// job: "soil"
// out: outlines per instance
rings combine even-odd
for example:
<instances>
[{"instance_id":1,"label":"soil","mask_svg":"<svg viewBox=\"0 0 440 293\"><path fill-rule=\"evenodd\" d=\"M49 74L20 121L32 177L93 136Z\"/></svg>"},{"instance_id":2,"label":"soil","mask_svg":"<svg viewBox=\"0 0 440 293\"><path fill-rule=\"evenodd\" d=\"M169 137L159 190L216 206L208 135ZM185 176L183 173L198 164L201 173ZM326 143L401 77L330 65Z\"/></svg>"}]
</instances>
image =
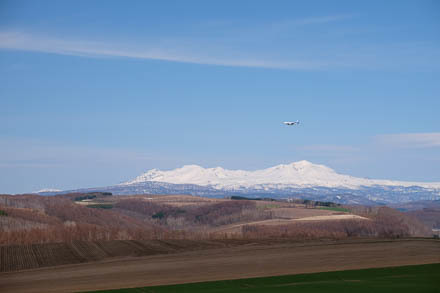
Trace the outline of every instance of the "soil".
<instances>
[{"instance_id":1,"label":"soil","mask_svg":"<svg viewBox=\"0 0 440 293\"><path fill-rule=\"evenodd\" d=\"M308 217L318 216L322 216L338 214L339 213L331 210L328 210L311 208L283 207L281 208L276 208L270 209L270 210L276 218L291 219L296 219Z\"/></svg>"},{"instance_id":2,"label":"soil","mask_svg":"<svg viewBox=\"0 0 440 293\"><path fill-rule=\"evenodd\" d=\"M0 292L65 292L138 287L153 285L170 284L279 275L392 266L433 263L440 263L440 241L429 239L371 240L360 239L358 240L332 241L318 241L302 243L286 240L275 240L245 241L227 240L214 242L208 247L201 241L197 247L197 242L186 243L175 240L160 244L156 243L159 247L148 246L151 251L156 251L160 248L164 249L164 254L133 256L121 256L120 247L113 243L118 248L108 248L107 254L114 250L115 257L109 257L93 262L53 266L36 269L0 273ZM124 247L131 247L132 251L144 251L140 247L147 246L147 243L130 244L124 243ZM86 249L92 258L94 251L100 254L99 244ZM169 247L171 253L164 248Z\"/></svg>"}]
</instances>

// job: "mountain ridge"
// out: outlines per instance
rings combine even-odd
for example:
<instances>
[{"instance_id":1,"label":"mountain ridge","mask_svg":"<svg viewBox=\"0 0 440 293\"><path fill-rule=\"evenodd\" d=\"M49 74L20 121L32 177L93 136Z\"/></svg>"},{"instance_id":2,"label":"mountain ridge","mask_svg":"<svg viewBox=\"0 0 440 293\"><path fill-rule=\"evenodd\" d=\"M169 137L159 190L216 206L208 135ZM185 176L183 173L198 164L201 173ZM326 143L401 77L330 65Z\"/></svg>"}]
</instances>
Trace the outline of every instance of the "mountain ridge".
<instances>
[{"instance_id":1,"label":"mountain ridge","mask_svg":"<svg viewBox=\"0 0 440 293\"><path fill-rule=\"evenodd\" d=\"M144 173L132 180L119 184L122 185L129 185L147 182L159 182L175 184L192 184L220 189L234 190L245 188L253 188L257 187L264 188L263 186L285 188L290 187L301 188L317 186L331 188L337 188L358 189L364 186L370 187L379 186L397 186L408 187L417 186L430 189L440 189L440 182L415 182L360 178L347 175L340 174L325 165L315 164L305 160L286 164L282 164L264 169L252 171L238 170L230 170L220 167L210 168L206 168L196 165L186 165L182 167L167 171L163 171L156 169L152 169Z\"/></svg>"},{"instance_id":2,"label":"mountain ridge","mask_svg":"<svg viewBox=\"0 0 440 293\"><path fill-rule=\"evenodd\" d=\"M267 197L279 199L294 198L333 202L343 204L379 205L410 202L424 200L440 200L440 183L434 182L412 182L359 178L347 175L343 175L324 165L314 164L305 160L288 164L283 164L255 171L233 170L228 170L221 167L206 168L196 165L186 165L180 168L166 171L152 169L127 182L105 187L87 188L58 192L43 192L38 194L49 195L76 192L110 192L116 195L151 194L187 194L208 197L242 196L257 197Z\"/></svg>"}]
</instances>

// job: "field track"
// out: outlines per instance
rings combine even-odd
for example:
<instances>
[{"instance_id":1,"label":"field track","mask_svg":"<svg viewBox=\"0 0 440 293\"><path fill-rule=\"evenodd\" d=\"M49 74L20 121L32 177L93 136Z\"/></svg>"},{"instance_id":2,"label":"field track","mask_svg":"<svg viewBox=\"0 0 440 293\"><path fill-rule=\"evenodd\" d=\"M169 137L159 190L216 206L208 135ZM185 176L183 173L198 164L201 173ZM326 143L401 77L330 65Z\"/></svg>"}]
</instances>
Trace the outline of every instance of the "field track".
<instances>
[{"instance_id":1,"label":"field track","mask_svg":"<svg viewBox=\"0 0 440 293\"><path fill-rule=\"evenodd\" d=\"M172 253L140 256L136 257L121 257L105 258L96 262L80 263L13 272L0 272L0 292L66 292L118 288L206 281L316 272L352 269L434 263L440 263L440 241L425 239L408 239L406 240L378 241L365 240L338 242L314 242L302 243L285 241L265 241L234 243L208 249L202 244L198 249L195 242L191 245L191 249L177 249Z\"/></svg>"}]
</instances>

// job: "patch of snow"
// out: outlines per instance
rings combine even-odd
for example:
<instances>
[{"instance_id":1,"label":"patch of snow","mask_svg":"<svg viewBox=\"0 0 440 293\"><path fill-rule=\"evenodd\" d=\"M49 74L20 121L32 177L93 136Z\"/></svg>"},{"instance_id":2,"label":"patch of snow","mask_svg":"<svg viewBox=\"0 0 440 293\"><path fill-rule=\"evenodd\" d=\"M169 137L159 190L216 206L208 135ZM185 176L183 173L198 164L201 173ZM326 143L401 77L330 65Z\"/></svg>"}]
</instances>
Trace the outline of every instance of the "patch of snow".
<instances>
[{"instance_id":1,"label":"patch of snow","mask_svg":"<svg viewBox=\"0 0 440 293\"><path fill-rule=\"evenodd\" d=\"M39 193L54 192L59 192L63 191L59 189L45 188L47 189L42 189L38 191L32 192L35 193Z\"/></svg>"}]
</instances>

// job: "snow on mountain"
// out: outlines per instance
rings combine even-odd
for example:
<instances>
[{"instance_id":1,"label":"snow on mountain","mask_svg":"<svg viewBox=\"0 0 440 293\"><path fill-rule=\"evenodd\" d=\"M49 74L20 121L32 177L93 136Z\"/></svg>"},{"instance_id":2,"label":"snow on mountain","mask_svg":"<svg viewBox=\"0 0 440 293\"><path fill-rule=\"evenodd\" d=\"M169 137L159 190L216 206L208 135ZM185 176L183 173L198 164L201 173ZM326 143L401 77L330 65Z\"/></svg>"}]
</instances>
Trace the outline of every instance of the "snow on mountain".
<instances>
[{"instance_id":1,"label":"snow on mountain","mask_svg":"<svg viewBox=\"0 0 440 293\"><path fill-rule=\"evenodd\" d=\"M283 164L265 169L253 171L235 170L228 170L220 167L212 168L205 168L195 165L188 165L172 170L164 171L153 169L135 178L134 180L123 183L120 185L130 185L148 182L161 182L175 184L192 184L211 187L216 189L233 190L237 190L250 188L257 189L272 189L295 188L318 187L338 188L357 189L361 187L388 186L399 186L406 187L417 186L430 189L440 189L440 182L434 183L410 182L360 178L339 174L327 166L316 164L304 160L288 164Z\"/></svg>"},{"instance_id":2,"label":"snow on mountain","mask_svg":"<svg viewBox=\"0 0 440 293\"><path fill-rule=\"evenodd\" d=\"M32 192L35 193L46 193L59 192L63 190L58 189L48 188L44 188L46 189L42 189L38 191Z\"/></svg>"}]
</instances>

